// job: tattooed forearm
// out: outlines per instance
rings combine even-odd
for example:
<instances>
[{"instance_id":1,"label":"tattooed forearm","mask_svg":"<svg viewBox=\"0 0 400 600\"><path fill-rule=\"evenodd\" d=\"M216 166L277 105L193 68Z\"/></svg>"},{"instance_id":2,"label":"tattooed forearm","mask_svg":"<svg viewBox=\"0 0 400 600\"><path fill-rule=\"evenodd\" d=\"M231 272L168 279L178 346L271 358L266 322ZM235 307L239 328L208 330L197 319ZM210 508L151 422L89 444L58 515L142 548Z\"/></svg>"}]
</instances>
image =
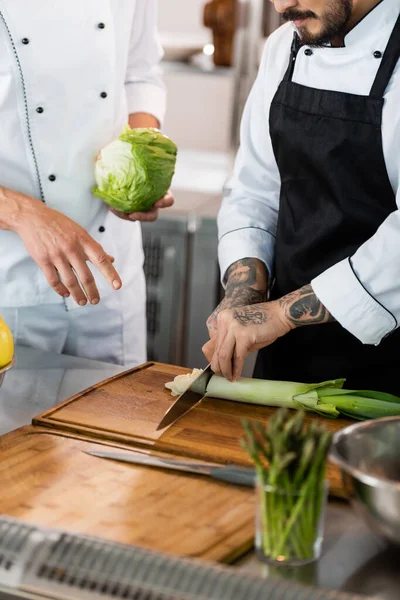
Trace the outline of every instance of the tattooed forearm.
<instances>
[{"instance_id":1,"label":"tattooed forearm","mask_svg":"<svg viewBox=\"0 0 400 600\"><path fill-rule=\"evenodd\" d=\"M247 258L236 262L230 266L227 272L227 286L232 285L244 284L249 285L253 285L257 283L257 259Z\"/></svg>"},{"instance_id":2,"label":"tattooed forearm","mask_svg":"<svg viewBox=\"0 0 400 600\"><path fill-rule=\"evenodd\" d=\"M267 281L267 271L265 265L257 259L249 258L245 258L234 263L228 270L227 275L226 290L225 297L209 318L207 324L209 331L217 331L217 316L223 310L260 303L266 301L268 284Z\"/></svg>"},{"instance_id":3,"label":"tattooed forearm","mask_svg":"<svg viewBox=\"0 0 400 600\"><path fill-rule=\"evenodd\" d=\"M231 308L238 305L243 306L262 302L266 300L266 290L258 290L251 288L236 288L227 293L225 299L225 308Z\"/></svg>"},{"instance_id":4,"label":"tattooed forearm","mask_svg":"<svg viewBox=\"0 0 400 600\"><path fill-rule=\"evenodd\" d=\"M252 306L246 306L235 310L233 316L235 320L239 321L240 324L244 326L253 325L261 325L267 322L268 319L267 314L262 304L261 306L256 304Z\"/></svg>"},{"instance_id":5,"label":"tattooed forearm","mask_svg":"<svg viewBox=\"0 0 400 600\"><path fill-rule=\"evenodd\" d=\"M239 260L229 267L227 274L225 297L209 318L207 322L207 326L210 331L217 331L217 315L223 310L234 308L238 306L246 306L250 304L255 304L266 301L268 284L267 279L267 270L262 262L255 258L244 258L243 260Z\"/></svg>"},{"instance_id":6,"label":"tattooed forearm","mask_svg":"<svg viewBox=\"0 0 400 600\"><path fill-rule=\"evenodd\" d=\"M319 300L312 289L311 285L307 285L302 288L291 293L283 297L278 301L285 315L293 327L298 327L315 324L319 324L331 322L335 320L329 312Z\"/></svg>"},{"instance_id":7,"label":"tattooed forearm","mask_svg":"<svg viewBox=\"0 0 400 600\"><path fill-rule=\"evenodd\" d=\"M266 299L267 289L267 285L266 268L258 259L246 258L235 263L229 268L227 274L226 299L236 300L239 298L244 300L244 305L256 302L261 302Z\"/></svg>"},{"instance_id":8,"label":"tattooed forearm","mask_svg":"<svg viewBox=\"0 0 400 600\"><path fill-rule=\"evenodd\" d=\"M253 302L261 302L266 298L267 288L266 268L258 259L246 258L235 263L228 269L227 273L226 296L227 299L231 298L233 299L239 296L246 300L246 304Z\"/></svg>"}]
</instances>

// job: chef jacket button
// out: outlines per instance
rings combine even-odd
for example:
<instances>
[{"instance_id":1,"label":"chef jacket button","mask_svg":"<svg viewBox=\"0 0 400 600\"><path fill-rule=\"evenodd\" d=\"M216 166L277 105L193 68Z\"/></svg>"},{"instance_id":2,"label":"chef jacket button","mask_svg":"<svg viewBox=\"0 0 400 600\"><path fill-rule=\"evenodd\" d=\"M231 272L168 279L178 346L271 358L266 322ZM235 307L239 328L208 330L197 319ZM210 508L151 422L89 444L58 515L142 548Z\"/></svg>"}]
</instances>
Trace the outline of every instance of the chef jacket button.
<instances>
[{"instance_id":1,"label":"chef jacket button","mask_svg":"<svg viewBox=\"0 0 400 600\"><path fill-rule=\"evenodd\" d=\"M102 92L100 95L102 99L103 97L103 99L107 98L108 94L106 92Z\"/></svg>"},{"instance_id":2,"label":"chef jacket button","mask_svg":"<svg viewBox=\"0 0 400 600\"><path fill-rule=\"evenodd\" d=\"M105 24L102 22L101 21L98 25L99 30L100 29L104 29L105 28Z\"/></svg>"},{"instance_id":3,"label":"chef jacket button","mask_svg":"<svg viewBox=\"0 0 400 600\"><path fill-rule=\"evenodd\" d=\"M30 42L28 38L24 38L23 37L22 42L24 45L28 45Z\"/></svg>"},{"instance_id":4,"label":"chef jacket button","mask_svg":"<svg viewBox=\"0 0 400 600\"><path fill-rule=\"evenodd\" d=\"M44 111L43 107L40 106L36 108L36 112L40 114L42 114Z\"/></svg>"},{"instance_id":5,"label":"chef jacket button","mask_svg":"<svg viewBox=\"0 0 400 600\"><path fill-rule=\"evenodd\" d=\"M105 231L105 227L104 226L100 226L99 228L99 232L102 233L106 232Z\"/></svg>"},{"instance_id":6,"label":"chef jacket button","mask_svg":"<svg viewBox=\"0 0 400 600\"><path fill-rule=\"evenodd\" d=\"M380 51L375 51L374 54L373 54L376 59L378 59L382 58L382 52Z\"/></svg>"},{"instance_id":7,"label":"chef jacket button","mask_svg":"<svg viewBox=\"0 0 400 600\"><path fill-rule=\"evenodd\" d=\"M48 179L50 180L48 181L54 182L56 180L56 176L54 174L50 174L52 175L49 175Z\"/></svg>"},{"instance_id":8,"label":"chef jacket button","mask_svg":"<svg viewBox=\"0 0 400 600\"><path fill-rule=\"evenodd\" d=\"M305 48L304 54L307 56L311 56L313 55L313 51L311 49L307 48L306 50Z\"/></svg>"}]
</instances>

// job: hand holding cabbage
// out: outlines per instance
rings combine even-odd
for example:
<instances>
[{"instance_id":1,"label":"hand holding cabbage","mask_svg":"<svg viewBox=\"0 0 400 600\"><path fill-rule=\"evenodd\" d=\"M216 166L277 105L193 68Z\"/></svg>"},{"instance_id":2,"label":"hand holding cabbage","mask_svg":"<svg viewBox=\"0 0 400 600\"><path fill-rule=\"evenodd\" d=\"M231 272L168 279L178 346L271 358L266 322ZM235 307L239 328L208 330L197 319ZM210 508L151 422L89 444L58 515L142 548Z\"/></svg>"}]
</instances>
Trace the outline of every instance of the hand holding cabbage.
<instances>
[{"instance_id":1,"label":"hand holding cabbage","mask_svg":"<svg viewBox=\"0 0 400 600\"><path fill-rule=\"evenodd\" d=\"M119 138L108 145L100 152L96 162L95 173L97 186L94 190L94 194L103 200L116 211L127 214L151 211L156 203L167 195L175 170L177 151L177 145L169 138L156 129L149 128L137 129L132 129L127 125Z\"/></svg>"}]
</instances>

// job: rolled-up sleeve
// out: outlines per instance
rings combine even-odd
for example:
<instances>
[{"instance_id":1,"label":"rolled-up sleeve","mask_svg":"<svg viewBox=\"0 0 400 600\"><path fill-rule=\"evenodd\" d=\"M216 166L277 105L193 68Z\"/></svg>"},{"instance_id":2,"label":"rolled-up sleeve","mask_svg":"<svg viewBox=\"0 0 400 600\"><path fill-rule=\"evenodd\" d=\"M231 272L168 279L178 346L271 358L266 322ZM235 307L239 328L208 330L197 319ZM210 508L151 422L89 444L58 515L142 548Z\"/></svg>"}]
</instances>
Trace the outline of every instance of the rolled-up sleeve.
<instances>
[{"instance_id":1,"label":"rolled-up sleeve","mask_svg":"<svg viewBox=\"0 0 400 600\"><path fill-rule=\"evenodd\" d=\"M316 278L311 283L315 293L324 305L342 326L365 344L378 345L384 338L395 330L400 323L400 210L396 210L384 222L373 237L363 244L353 256L336 264ZM397 194L397 206L400 206L400 190Z\"/></svg>"},{"instance_id":2,"label":"rolled-up sleeve","mask_svg":"<svg viewBox=\"0 0 400 600\"><path fill-rule=\"evenodd\" d=\"M162 125L166 109L166 91L163 83L160 62L163 56L163 52L158 35L157 22L158 4L157 0L136 0L136 6L135 10L125 83L129 113L145 112L154 115Z\"/></svg>"},{"instance_id":3,"label":"rolled-up sleeve","mask_svg":"<svg viewBox=\"0 0 400 600\"><path fill-rule=\"evenodd\" d=\"M273 269L280 188L280 178L272 147L269 131L269 112L271 100L276 90L276 76L267 82L268 60L268 44L267 44L257 79L249 96L243 115L241 127L241 141L232 176L225 187L224 198L218 217L219 247L219 259L222 283L230 265L243 258L257 258L264 262L271 276Z\"/></svg>"}]
</instances>

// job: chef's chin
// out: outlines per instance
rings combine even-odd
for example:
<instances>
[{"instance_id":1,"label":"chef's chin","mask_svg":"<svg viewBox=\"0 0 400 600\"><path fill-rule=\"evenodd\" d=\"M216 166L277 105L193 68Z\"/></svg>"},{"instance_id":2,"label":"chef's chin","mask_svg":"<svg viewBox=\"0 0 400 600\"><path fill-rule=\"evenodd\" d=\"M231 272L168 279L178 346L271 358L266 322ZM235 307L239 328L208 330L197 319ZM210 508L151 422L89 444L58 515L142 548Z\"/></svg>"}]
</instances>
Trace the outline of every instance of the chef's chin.
<instances>
[{"instance_id":1,"label":"chef's chin","mask_svg":"<svg viewBox=\"0 0 400 600\"><path fill-rule=\"evenodd\" d=\"M315 20L315 26L307 26L295 25L296 30L297 30L303 44L308 46L315 47L323 47L329 44L331 40L331 32L324 31L324 28Z\"/></svg>"}]
</instances>

